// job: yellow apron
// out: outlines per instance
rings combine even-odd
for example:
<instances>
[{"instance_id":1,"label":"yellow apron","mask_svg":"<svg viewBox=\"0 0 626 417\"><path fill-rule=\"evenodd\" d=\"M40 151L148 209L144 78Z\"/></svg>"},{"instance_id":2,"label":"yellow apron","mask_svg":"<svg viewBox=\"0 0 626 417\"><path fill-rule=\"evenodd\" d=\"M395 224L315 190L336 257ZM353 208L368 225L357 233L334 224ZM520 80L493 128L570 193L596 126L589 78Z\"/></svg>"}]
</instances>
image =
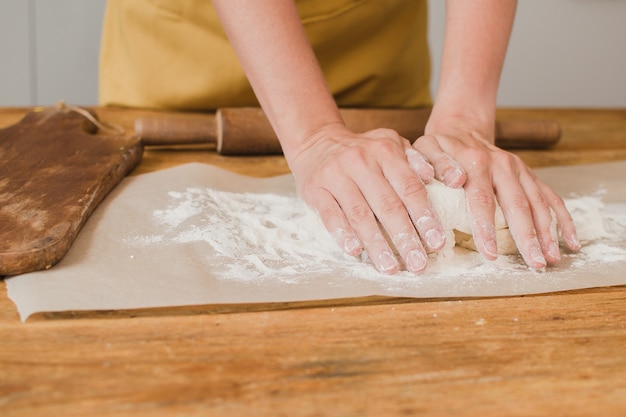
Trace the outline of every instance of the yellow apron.
<instances>
[{"instance_id":1,"label":"yellow apron","mask_svg":"<svg viewBox=\"0 0 626 417\"><path fill-rule=\"evenodd\" d=\"M99 103L105 105L184 110L207 110L222 107L259 105L233 50L223 31L210 0L109 0L106 9L100 55ZM426 33L427 13L425 0L296 0L299 13L330 88L338 104L344 107L417 107L431 104L429 89L430 65Z\"/></svg>"}]
</instances>

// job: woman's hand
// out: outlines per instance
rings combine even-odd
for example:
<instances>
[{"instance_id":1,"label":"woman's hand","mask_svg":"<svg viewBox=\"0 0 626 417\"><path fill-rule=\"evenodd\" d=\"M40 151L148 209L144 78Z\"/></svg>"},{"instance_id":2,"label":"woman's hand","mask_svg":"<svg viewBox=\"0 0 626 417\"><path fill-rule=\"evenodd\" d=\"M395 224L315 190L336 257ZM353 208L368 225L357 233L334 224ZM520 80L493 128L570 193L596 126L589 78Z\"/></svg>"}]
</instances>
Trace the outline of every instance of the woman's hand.
<instances>
[{"instance_id":1,"label":"woman's hand","mask_svg":"<svg viewBox=\"0 0 626 417\"><path fill-rule=\"evenodd\" d=\"M260 103L279 138L303 199L318 212L341 246L355 256L364 248L380 271L393 273L401 267L381 230L387 232L408 270L420 273L427 265L426 251L439 249L444 245L441 226L427 199L424 183L435 175L449 185L465 187L474 224L474 236L480 250L489 260L496 256L494 221L495 197L499 200L524 259L532 266L540 268L559 259L558 248L550 232L550 207L554 210L564 237L572 250L578 247L572 221L560 198L536 178L519 159L492 146L493 133L483 127L493 129L497 86L515 11L516 0L447 0L446 31L438 92L426 133L413 148L393 131L377 130L357 135L346 129L302 26L293 0L269 0L261 2L241 0L214 0L213 4ZM470 124L455 123L458 115Z\"/></svg>"},{"instance_id":2,"label":"woman's hand","mask_svg":"<svg viewBox=\"0 0 626 417\"><path fill-rule=\"evenodd\" d=\"M319 128L306 139L301 147L290 152L288 161L296 180L298 191L305 202L318 213L326 227L341 247L350 255L359 255L365 248L371 260L379 271L392 274L402 267L385 235L389 237L396 249L406 269L415 273L423 271L428 265L427 253L441 249L446 241L440 221L429 203L424 183L432 180L434 173L432 166L403 138L394 131L386 129L379 129L360 134L353 133L340 123L332 123ZM456 167L448 172L447 181L451 185L462 184L465 176L456 163L444 154L440 154L441 165Z\"/></svg>"},{"instance_id":3,"label":"woman's hand","mask_svg":"<svg viewBox=\"0 0 626 417\"><path fill-rule=\"evenodd\" d=\"M439 124L438 128L427 127L426 133L412 145L433 164L435 173L445 173L448 168L446 159L439 163L442 153L447 154L460 164L467 176L464 186L472 225L473 236L478 250L487 259L492 260L497 257L497 250L494 219L496 199L500 205L512 235L523 258L529 266L539 269L544 268L547 264L559 262L560 252L557 237L551 233L552 219L551 210L555 216L566 244L571 250L578 250L580 246L572 219L561 198L549 187L538 179L532 171L520 158L493 145L493 132L480 132L474 129L455 127L464 125L457 120L447 124Z\"/></svg>"}]
</instances>

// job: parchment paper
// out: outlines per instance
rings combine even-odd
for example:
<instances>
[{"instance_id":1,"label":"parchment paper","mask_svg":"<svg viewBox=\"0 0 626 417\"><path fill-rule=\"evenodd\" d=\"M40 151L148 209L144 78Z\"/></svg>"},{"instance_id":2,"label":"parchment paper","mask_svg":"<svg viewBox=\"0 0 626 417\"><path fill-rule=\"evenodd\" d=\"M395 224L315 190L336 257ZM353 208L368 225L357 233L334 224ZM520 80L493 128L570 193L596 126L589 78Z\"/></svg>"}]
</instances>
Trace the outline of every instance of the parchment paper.
<instances>
[{"instance_id":1,"label":"parchment paper","mask_svg":"<svg viewBox=\"0 0 626 417\"><path fill-rule=\"evenodd\" d=\"M6 278L9 296L16 305L23 321L36 312L130 309L192 305L283 302L372 296L445 297L507 296L626 284L626 248L626 236L606 243L615 253L609 262L588 261L585 254L566 254L559 264L544 271L529 270L521 263L513 270L500 271L492 265L484 272L444 274L430 270L418 277L407 273L391 276L375 273L372 266L357 261L333 264L331 268L293 272L296 267L294 259L286 259L281 266L285 272L245 279L232 275L233 265L224 265L224 259L203 242L156 244L138 244L138 237L156 236L164 226L155 221L155 213L166 208L173 197L187 190L213 189L238 193L274 193L295 199L294 179L289 175L264 179L245 177L203 164L189 164L167 170L126 178L107 198L91 217L64 259L50 270ZM595 165L538 169L537 174L563 197L582 196L601 193L603 202L621 208L626 201L626 162Z\"/></svg>"}]
</instances>

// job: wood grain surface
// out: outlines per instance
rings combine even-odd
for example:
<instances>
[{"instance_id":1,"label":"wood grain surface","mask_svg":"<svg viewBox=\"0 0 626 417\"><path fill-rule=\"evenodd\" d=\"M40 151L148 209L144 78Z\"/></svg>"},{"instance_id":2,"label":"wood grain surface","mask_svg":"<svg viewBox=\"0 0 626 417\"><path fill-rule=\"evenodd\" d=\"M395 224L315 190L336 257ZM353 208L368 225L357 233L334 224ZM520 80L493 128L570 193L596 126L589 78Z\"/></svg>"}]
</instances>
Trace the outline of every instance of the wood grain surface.
<instances>
[{"instance_id":1,"label":"wood grain surface","mask_svg":"<svg viewBox=\"0 0 626 417\"><path fill-rule=\"evenodd\" d=\"M36 112L30 112L19 122L0 130L0 275L12 275L50 268L62 258L70 247L82 226L96 207L122 178L139 163L142 153L142 146L138 139L115 136L96 135L97 128L85 116L65 108L58 107Z\"/></svg>"},{"instance_id":2,"label":"wood grain surface","mask_svg":"<svg viewBox=\"0 0 626 417\"><path fill-rule=\"evenodd\" d=\"M521 297L422 300L378 298L252 306L199 306L175 309L46 316L41 315L21 324L3 283L0 298L0 416L250 416L443 416L619 416L626 415L626 286ZM564 137L554 150L517 153L533 166L576 164L626 159L626 110L541 110L501 109L498 117L552 119L560 121ZM148 149L135 174L193 161L207 162L243 174L261 176L280 174L288 170L283 158L226 158L204 148ZM100 117L131 127L135 117L151 112L104 108ZM10 124L23 109L0 109L0 126Z\"/></svg>"}]
</instances>

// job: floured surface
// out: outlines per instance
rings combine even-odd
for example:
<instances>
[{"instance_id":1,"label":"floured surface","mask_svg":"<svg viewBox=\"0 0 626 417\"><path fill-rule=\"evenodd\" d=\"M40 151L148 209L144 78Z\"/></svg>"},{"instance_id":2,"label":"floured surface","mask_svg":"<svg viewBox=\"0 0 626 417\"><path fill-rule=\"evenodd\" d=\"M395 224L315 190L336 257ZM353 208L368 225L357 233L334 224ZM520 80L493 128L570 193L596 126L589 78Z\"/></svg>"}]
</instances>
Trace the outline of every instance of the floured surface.
<instances>
[{"instance_id":1,"label":"floured surface","mask_svg":"<svg viewBox=\"0 0 626 417\"><path fill-rule=\"evenodd\" d=\"M343 254L329 234L324 228L320 218L305 205L294 193L256 192L234 192L218 190L213 188L195 188L189 187L182 191L170 191L166 208L158 208L152 212L152 226L156 233L147 235L134 235L119 241L132 253L136 250L159 247L174 249L173 246L182 245L206 246L206 250L213 255L198 260L204 262L207 269L217 274L221 279L250 281L274 277L289 281L289 276L299 276L305 274L328 274L345 269L343 273L352 276L373 276L380 279L379 275L365 259L360 260ZM453 229L470 233L469 220L465 214L466 203L462 189L450 189L442 184L434 182L428 186L433 205L448 232L446 253L431 257L431 265L442 275L457 274L459 266L468 270L468 263L473 266L482 263L477 254L457 248L456 254L449 252L454 244ZM505 226L503 215L498 207L496 224L499 229Z\"/></svg>"},{"instance_id":2,"label":"floured surface","mask_svg":"<svg viewBox=\"0 0 626 417\"><path fill-rule=\"evenodd\" d=\"M36 311L101 310L230 303L256 303L358 297L374 295L428 297L502 296L548 292L590 287L626 284L626 194L621 185L626 174L626 162L591 166L540 169L536 172L566 199L578 226L583 249L579 254L566 254L560 264L543 272L533 271L526 267L518 256L501 256L496 262L484 263L477 253L455 247L433 258L427 272L418 276L404 272L391 276L377 273L370 264L343 254L314 215L297 199L291 176L262 179L243 177L207 165L193 164L126 179L94 214L66 257L54 269L8 278L7 287L23 319Z\"/></svg>"}]
</instances>

